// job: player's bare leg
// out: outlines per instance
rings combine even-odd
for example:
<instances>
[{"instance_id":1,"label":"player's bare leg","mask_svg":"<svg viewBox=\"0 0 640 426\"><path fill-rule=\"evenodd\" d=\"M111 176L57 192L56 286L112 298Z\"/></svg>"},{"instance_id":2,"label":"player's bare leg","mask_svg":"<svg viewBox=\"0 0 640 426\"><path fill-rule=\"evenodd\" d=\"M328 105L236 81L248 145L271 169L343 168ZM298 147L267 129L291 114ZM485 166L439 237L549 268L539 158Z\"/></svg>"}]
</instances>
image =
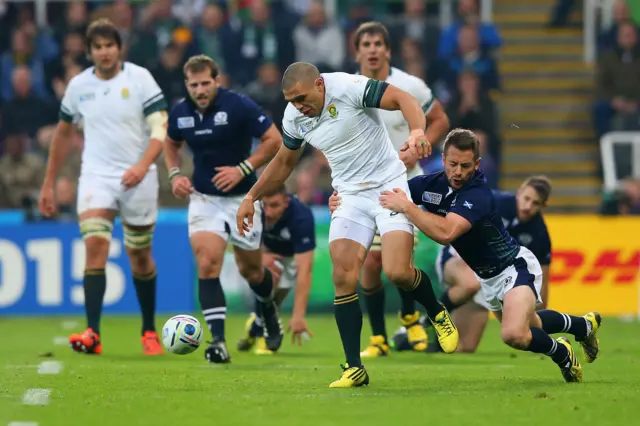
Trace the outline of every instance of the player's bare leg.
<instances>
[{"instance_id":1,"label":"player's bare leg","mask_svg":"<svg viewBox=\"0 0 640 426\"><path fill-rule=\"evenodd\" d=\"M157 275L156 266L152 254L152 242L155 225L136 226L124 223L124 242L127 254L129 258L133 275L133 280L142 316L142 342L144 354L152 356L164 353L155 327L155 318Z\"/></svg>"},{"instance_id":2,"label":"player's bare leg","mask_svg":"<svg viewBox=\"0 0 640 426\"><path fill-rule=\"evenodd\" d=\"M434 327L440 344L446 353L451 353L455 351L458 345L458 332L447 310L437 301L430 279L426 273L414 267L412 263L413 241L413 234L411 226L407 224L407 230L395 230L383 233L382 238L382 260L384 272L393 284L411 292L415 300L424 306L428 316Z\"/></svg>"},{"instance_id":3,"label":"player's bare leg","mask_svg":"<svg viewBox=\"0 0 640 426\"><path fill-rule=\"evenodd\" d=\"M284 335L282 325L278 315L278 310L275 299L275 287L271 272L262 264L262 249L254 250L245 250L238 247L234 247L235 260L240 273L249 284L255 294L257 299L261 304L259 315L260 315L264 329L264 335L266 348L273 352L277 351L281 345Z\"/></svg>"},{"instance_id":4,"label":"player's bare leg","mask_svg":"<svg viewBox=\"0 0 640 426\"><path fill-rule=\"evenodd\" d=\"M199 301L203 315L212 336L212 341L210 345L205 351L205 358L211 363L225 363L230 362L230 357L226 346L225 337L226 301L220 281L220 274L227 244L226 240L213 232L196 232L191 235L190 239L193 252L196 259L199 281L198 287Z\"/></svg>"},{"instance_id":5,"label":"player's bare leg","mask_svg":"<svg viewBox=\"0 0 640 426\"><path fill-rule=\"evenodd\" d=\"M560 368L564 379L568 382L582 382L582 368L575 355L573 348L567 339L563 337L554 340L546 331L541 328L530 326L535 314L536 295L528 285L518 285L505 293L503 303L503 309L501 317L501 338L505 343L513 348L548 355Z\"/></svg>"},{"instance_id":6,"label":"player's bare leg","mask_svg":"<svg viewBox=\"0 0 640 426\"><path fill-rule=\"evenodd\" d=\"M85 301L85 309L87 321L87 329L84 333L74 334L69 337L69 342L72 349L79 352L100 354L102 350L100 338L100 323L103 301L106 289L106 279L105 270L116 212L108 209L93 209L82 212L79 216L80 230L85 244L85 268L83 282Z\"/></svg>"},{"instance_id":7,"label":"player's bare leg","mask_svg":"<svg viewBox=\"0 0 640 426\"><path fill-rule=\"evenodd\" d=\"M358 299L357 288L358 279L366 254L366 248L358 242L347 238L339 238L330 242L329 247L333 267L332 276L335 290L334 307L334 313L345 355L346 363L343 367L343 374L339 379L331 383L330 387L340 388L361 386L369 384L369 377L361 362L360 351L360 342L362 326L362 313ZM360 226L346 219L339 218L335 220L343 220L347 225L356 228Z\"/></svg>"},{"instance_id":8,"label":"player's bare leg","mask_svg":"<svg viewBox=\"0 0 640 426\"><path fill-rule=\"evenodd\" d=\"M488 310L472 301L469 301L454 311L452 316L460 335L460 340L457 352L468 353L475 353L485 329L489 318L489 314Z\"/></svg>"},{"instance_id":9,"label":"player's bare leg","mask_svg":"<svg viewBox=\"0 0 640 426\"><path fill-rule=\"evenodd\" d=\"M460 326L458 320L465 318L461 315L455 315L457 308L462 306L473 299L474 295L480 291L480 285L475 275L471 269L461 258L455 256L446 261L443 268L442 275L442 280L449 286L439 299L441 303L453 316L454 322L458 328L461 344L463 340L470 341L474 341L475 337L480 338L484 329L484 324L479 335L465 337L465 332ZM428 352L441 352L442 350L437 343L428 348ZM477 341L472 349L464 349L465 352L474 351L478 343ZM458 351L463 351L459 346ZM465 348L469 347L468 343Z\"/></svg>"},{"instance_id":10,"label":"player's bare leg","mask_svg":"<svg viewBox=\"0 0 640 426\"><path fill-rule=\"evenodd\" d=\"M369 346L363 350L360 354L362 358L369 358L389 355L390 349L387 339L385 320L385 292L381 276L382 272L382 261L380 249L372 247L369 251L365 259L361 273L360 284L363 290L365 303L372 332Z\"/></svg>"}]
</instances>

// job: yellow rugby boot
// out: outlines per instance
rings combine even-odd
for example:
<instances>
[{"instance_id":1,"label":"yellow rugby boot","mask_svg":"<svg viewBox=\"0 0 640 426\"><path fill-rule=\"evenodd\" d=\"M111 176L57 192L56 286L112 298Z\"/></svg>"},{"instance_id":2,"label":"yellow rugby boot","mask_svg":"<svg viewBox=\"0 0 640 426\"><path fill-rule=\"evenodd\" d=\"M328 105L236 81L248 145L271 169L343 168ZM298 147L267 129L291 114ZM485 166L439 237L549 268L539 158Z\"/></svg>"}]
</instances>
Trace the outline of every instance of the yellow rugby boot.
<instances>
[{"instance_id":1,"label":"yellow rugby boot","mask_svg":"<svg viewBox=\"0 0 640 426\"><path fill-rule=\"evenodd\" d=\"M247 320L246 319L244 330L244 336L238 340L237 345L237 349L240 351L248 351L255 345L256 341L256 337L252 335L251 330L252 332L252 327L256 319L256 314L252 312Z\"/></svg>"},{"instance_id":2,"label":"yellow rugby boot","mask_svg":"<svg viewBox=\"0 0 640 426\"><path fill-rule=\"evenodd\" d=\"M266 343L266 341L264 337L259 337L256 339L257 347L254 352L257 355L273 355L275 352L268 349Z\"/></svg>"},{"instance_id":3,"label":"yellow rugby boot","mask_svg":"<svg viewBox=\"0 0 640 426\"><path fill-rule=\"evenodd\" d=\"M400 321L407 331L408 342L411 346L413 351L424 352L428 346L428 336L426 331L423 326L419 321L420 315L417 310L414 314L410 315L400 316Z\"/></svg>"},{"instance_id":4,"label":"yellow rugby boot","mask_svg":"<svg viewBox=\"0 0 640 426\"><path fill-rule=\"evenodd\" d=\"M452 353L456 351L459 341L459 333L451 317L445 307L434 319L429 318L433 326L443 352L448 353Z\"/></svg>"},{"instance_id":5,"label":"yellow rugby boot","mask_svg":"<svg viewBox=\"0 0 640 426\"><path fill-rule=\"evenodd\" d=\"M364 386L369 384L369 376L367 372L363 366L357 367L351 367L347 364L341 366L343 372L340 378L329 385L330 388L348 388Z\"/></svg>"},{"instance_id":6,"label":"yellow rugby boot","mask_svg":"<svg viewBox=\"0 0 640 426\"><path fill-rule=\"evenodd\" d=\"M569 362L565 365L559 365L564 379L569 383L582 381L582 368L568 339L564 337L560 337L556 339L556 343L563 345L568 349L569 353Z\"/></svg>"},{"instance_id":7,"label":"yellow rugby boot","mask_svg":"<svg viewBox=\"0 0 640 426\"><path fill-rule=\"evenodd\" d=\"M598 312L590 312L583 317L587 321L589 330L587 336L584 340L578 341L582 347L585 363L593 363L597 358L599 354L599 339L595 336L601 325L602 318Z\"/></svg>"},{"instance_id":8,"label":"yellow rugby boot","mask_svg":"<svg viewBox=\"0 0 640 426\"><path fill-rule=\"evenodd\" d=\"M386 356L390 356L390 347L384 336L380 335L375 336L371 336L369 346L363 351L359 354L363 358L372 358Z\"/></svg>"}]
</instances>

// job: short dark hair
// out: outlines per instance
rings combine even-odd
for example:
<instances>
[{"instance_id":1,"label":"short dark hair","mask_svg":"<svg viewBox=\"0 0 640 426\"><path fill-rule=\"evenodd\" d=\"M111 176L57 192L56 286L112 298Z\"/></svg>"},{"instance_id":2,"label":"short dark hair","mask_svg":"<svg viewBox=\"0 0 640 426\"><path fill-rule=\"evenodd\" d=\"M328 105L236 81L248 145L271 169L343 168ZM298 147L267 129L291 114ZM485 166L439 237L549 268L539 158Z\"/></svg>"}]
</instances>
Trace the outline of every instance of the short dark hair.
<instances>
[{"instance_id":1,"label":"short dark hair","mask_svg":"<svg viewBox=\"0 0 640 426\"><path fill-rule=\"evenodd\" d=\"M291 88L300 81L313 79L314 80L320 75L316 66L307 62L295 62L287 67L282 78L282 86L283 90L287 90Z\"/></svg>"},{"instance_id":2,"label":"short dark hair","mask_svg":"<svg viewBox=\"0 0 640 426\"><path fill-rule=\"evenodd\" d=\"M479 142L477 135L470 130L459 128L457 128L450 131L446 137L444 144L444 154L446 155L448 148L452 146L461 151L472 151L474 156L474 160L476 160L480 157Z\"/></svg>"},{"instance_id":3,"label":"short dark hair","mask_svg":"<svg viewBox=\"0 0 640 426\"><path fill-rule=\"evenodd\" d=\"M382 23L375 21L367 22L362 24L356 29L354 39L354 46L357 52L359 48L360 42L364 35L379 35L382 39L385 45L388 49L390 46L389 38L390 40L389 34L387 29Z\"/></svg>"},{"instance_id":4,"label":"short dark hair","mask_svg":"<svg viewBox=\"0 0 640 426\"><path fill-rule=\"evenodd\" d=\"M286 184L281 184L281 185L274 189L270 191L265 192L262 197L269 197L281 194L283 195L287 195L288 193L287 189L285 185Z\"/></svg>"},{"instance_id":5,"label":"short dark hair","mask_svg":"<svg viewBox=\"0 0 640 426\"><path fill-rule=\"evenodd\" d=\"M521 187L531 186L529 187L533 188L541 199L543 203L547 202L551 194L552 188L551 180L547 176L543 175L536 175L528 177L523 183Z\"/></svg>"},{"instance_id":6,"label":"short dark hair","mask_svg":"<svg viewBox=\"0 0 640 426\"><path fill-rule=\"evenodd\" d=\"M188 72L197 73L207 70L211 71L211 77L215 80L219 74L219 70L218 66L215 61L211 58L205 55L197 55L189 58L183 68L183 72L186 79Z\"/></svg>"},{"instance_id":7,"label":"short dark hair","mask_svg":"<svg viewBox=\"0 0 640 426\"><path fill-rule=\"evenodd\" d=\"M86 33L86 44L87 52L91 53L91 47L94 42L96 37L101 37L113 41L117 45L118 49L122 49L122 39L119 30L113 22L106 18L101 18L92 22L88 27Z\"/></svg>"}]
</instances>

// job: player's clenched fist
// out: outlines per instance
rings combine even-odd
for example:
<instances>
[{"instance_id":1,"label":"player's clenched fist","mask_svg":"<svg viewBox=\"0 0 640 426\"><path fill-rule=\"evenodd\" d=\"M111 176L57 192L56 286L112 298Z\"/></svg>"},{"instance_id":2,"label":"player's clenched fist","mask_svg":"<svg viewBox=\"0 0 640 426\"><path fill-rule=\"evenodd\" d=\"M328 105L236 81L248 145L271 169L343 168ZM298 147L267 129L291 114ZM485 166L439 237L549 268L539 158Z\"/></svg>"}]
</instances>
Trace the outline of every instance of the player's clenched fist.
<instances>
[{"instance_id":1,"label":"player's clenched fist","mask_svg":"<svg viewBox=\"0 0 640 426\"><path fill-rule=\"evenodd\" d=\"M247 194L243 200L238 210L237 215L237 229L239 234L243 236L250 231L253 226L253 219L255 211L254 206L253 198Z\"/></svg>"},{"instance_id":2,"label":"player's clenched fist","mask_svg":"<svg viewBox=\"0 0 640 426\"><path fill-rule=\"evenodd\" d=\"M405 144L400 150L402 152L409 150L415 155L419 158L424 158L428 157L431 153L431 144L427 139L423 131L419 130L412 130L410 135Z\"/></svg>"},{"instance_id":3,"label":"player's clenched fist","mask_svg":"<svg viewBox=\"0 0 640 426\"><path fill-rule=\"evenodd\" d=\"M178 176L173 177L171 182L172 186L172 192L175 197L180 198L187 198L190 194L194 192L194 189L189 178L185 176L178 175Z\"/></svg>"},{"instance_id":4,"label":"player's clenched fist","mask_svg":"<svg viewBox=\"0 0 640 426\"><path fill-rule=\"evenodd\" d=\"M53 216L56 212L56 208L54 198L54 193L52 185L46 184L42 186L39 197L39 209L43 216L48 217Z\"/></svg>"},{"instance_id":5,"label":"player's clenched fist","mask_svg":"<svg viewBox=\"0 0 640 426\"><path fill-rule=\"evenodd\" d=\"M125 172L122 178L121 183L126 189L130 189L138 185L144 178L149 168L139 164L135 164L127 170Z\"/></svg>"},{"instance_id":6,"label":"player's clenched fist","mask_svg":"<svg viewBox=\"0 0 640 426\"><path fill-rule=\"evenodd\" d=\"M329 198L328 202L328 206L331 214L340 206L341 202L341 198L338 194L335 190Z\"/></svg>"}]
</instances>

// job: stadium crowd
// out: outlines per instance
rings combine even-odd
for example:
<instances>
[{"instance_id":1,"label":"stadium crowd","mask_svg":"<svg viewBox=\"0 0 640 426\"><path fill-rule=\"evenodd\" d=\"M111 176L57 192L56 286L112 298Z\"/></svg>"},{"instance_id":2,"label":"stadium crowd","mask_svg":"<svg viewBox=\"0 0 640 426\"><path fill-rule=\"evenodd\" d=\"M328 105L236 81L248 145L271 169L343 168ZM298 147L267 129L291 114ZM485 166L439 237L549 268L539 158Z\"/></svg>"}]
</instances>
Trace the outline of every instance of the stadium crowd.
<instances>
[{"instance_id":1,"label":"stadium crowd","mask_svg":"<svg viewBox=\"0 0 640 426\"><path fill-rule=\"evenodd\" d=\"M59 103L69 80L90 65L85 54L84 32L89 22L99 17L110 18L121 29L126 60L148 68L171 103L185 96L182 65L189 55L204 53L215 59L223 71L219 84L250 95L280 124L285 105L280 88L281 72L293 61L311 61L323 71L357 71L352 35L359 24L371 20L383 21L390 29L393 65L425 80L446 107L452 126L476 130L483 142L483 167L492 186L497 188L500 153L500 142L497 109L490 94L501 89L496 54L503 42L495 25L479 21L478 0L458 0L453 23L441 29L439 14L440 1L423 0L377 1L338 1L335 17L328 16L322 3L311 0L156 0L151 2L107 1L47 2L47 27L36 25L34 5L27 2L13 3L0 0L0 196L0 208L29 208L40 186L47 152L57 118ZM606 65L601 67L600 101L595 105L595 123L598 133L621 126L638 125L640 94L634 95L640 86L636 27L626 24L629 14L623 2L617 2L614 26L601 36ZM329 167L322 155L309 148L289 185L305 203L324 205L332 190ZM73 153L57 183L58 202L72 215L83 141L80 129L70 142ZM159 158L161 202L165 206L178 206L184 203L172 196L163 160ZM427 172L441 167L437 148L433 156L422 164ZM612 74L633 73L635 79L608 78Z\"/></svg>"}]
</instances>

